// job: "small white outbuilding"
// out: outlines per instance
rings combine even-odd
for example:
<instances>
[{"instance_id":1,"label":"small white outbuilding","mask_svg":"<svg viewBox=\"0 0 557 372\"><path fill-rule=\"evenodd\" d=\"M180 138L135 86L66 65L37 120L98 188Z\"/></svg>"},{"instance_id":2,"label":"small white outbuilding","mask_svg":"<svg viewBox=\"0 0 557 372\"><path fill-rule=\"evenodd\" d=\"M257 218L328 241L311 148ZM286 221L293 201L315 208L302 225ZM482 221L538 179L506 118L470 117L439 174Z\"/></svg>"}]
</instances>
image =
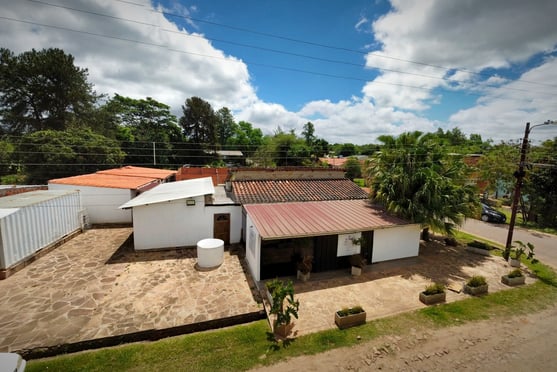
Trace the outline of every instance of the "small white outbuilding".
<instances>
[{"instance_id":1,"label":"small white outbuilding","mask_svg":"<svg viewBox=\"0 0 557 372\"><path fill-rule=\"evenodd\" d=\"M215 238L223 240L225 244L240 242L241 236L242 215L241 206L224 197L217 197L224 188L218 185L219 193L215 189L211 177L202 178L161 184L152 189L145 192L120 206L120 209L132 209L134 240L134 248L138 250L157 249L190 246L196 246L198 241L208 238Z\"/></svg>"},{"instance_id":2,"label":"small white outbuilding","mask_svg":"<svg viewBox=\"0 0 557 372\"><path fill-rule=\"evenodd\" d=\"M38 252L44 248L51 246L69 235L81 229L81 216L83 212L78 191L62 191L42 190L17 194L0 198L0 279L4 279Z\"/></svg>"}]
</instances>

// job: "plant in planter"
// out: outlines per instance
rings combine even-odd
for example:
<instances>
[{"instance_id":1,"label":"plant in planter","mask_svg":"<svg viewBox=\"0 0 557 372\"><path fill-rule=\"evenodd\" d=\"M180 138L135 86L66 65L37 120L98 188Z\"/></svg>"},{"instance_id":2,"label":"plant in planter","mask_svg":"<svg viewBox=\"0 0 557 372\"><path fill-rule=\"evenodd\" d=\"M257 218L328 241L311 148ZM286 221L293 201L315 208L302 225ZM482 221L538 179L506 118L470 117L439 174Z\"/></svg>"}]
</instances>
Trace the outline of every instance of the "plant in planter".
<instances>
[{"instance_id":1,"label":"plant in planter","mask_svg":"<svg viewBox=\"0 0 557 372\"><path fill-rule=\"evenodd\" d=\"M466 250L477 254L489 256L491 254L490 252L493 248L489 245L483 242L482 242L475 240L473 241L468 243L466 247Z\"/></svg>"},{"instance_id":2,"label":"plant in planter","mask_svg":"<svg viewBox=\"0 0 557 372\"><path fill-rule=\"evenodd\" d=\"M507 274L502 276L501 279L502 283L511 286L513 286L525 284L525 277L521 270L517 268L517 269L513 270Z\"/></svg>"},{"instance_id":3,"label":"plant in planter","mask_svg":"<svg viewBox=\"0 0 557 372\"><path fill-rule=\"evenodd\" d=\"M299 279L305 282L305 281L309 280L310 276L310 273L312 269L312 265L313 257L311 256L305 256L299 260L297 266L298 266L297 277Z\"/></svg>"},{"instance_id":4,"label":"plant in planter","mask_svg":"<svg viewBox=\"0 0 557 372\"><path fill-rule=\"evenodd\" d=\"M473 276L465 283L464 288L464 292L473 295L479 295L484 294L488 292L488 285L485 277L477 275L478 276Z\"/></svg>"},{"instance_id":5,"label":"plant in planter","mask_svg":"<svg viewBox=\"0 0 557 372\"><path fill-rule=\"evenodd\" d=\"M365 324L366 320L366 313L364 309L360 306L355 306L350 308L344 308L340 310L335 312L335 323L339 329L343 329L363 324Z\"/></svg>"},{"instance_id":6,"label":"plant in planter","mask_svg":"<svg viewBox=\"0 0 557 372\"><path fill-rule=\"evenodd\" d=\"M520 267L521 259L522 256L526 255L526 259L535 262L534 258L534 245L529 242L525 244L521 241L518 240L514 242L519 246L512 246L510 251L508 260L510 265L513 267ZM528 248L528 253L525 252Z\"/></svg>"},{"instance_id":7,"label":"plant in planter","mask_svg":"<svg viewBox=\"0 0 557 372\"><path fill-rule=\"evenodd\" d=\"M445 285L439 283L435 283L430 285L426 286L424 291L420 292L419 298L421 302L427 305L435 304L440 302L444 302L446 299Z\"/></svg>"},{"instance_id":8,"label":"plant in planter","mask_svg":"<svg viewBox=\"0 0 557 372\"><path fill-rule=\"evenodd\" d=\"M299 301L294 299L294 289L291 281L285 282L275 279L266 286L271 289L270 292L272 300L271 308L269 313L275 315L275 319L273 323L273 328L275 335L285 339L293 329L292 317L298 319Z\"/></svg>"},{"instance_id":9,"label":"plant in planter","mask_svg":"<svg viewBox=\"0 0 557 372\"><path fill-rule=\"evenodd\" d=\"M360 254L355 254L351 256L350 257L350 263L352 267L351 271L352 275L357 276L361 275L362 271L366 264L366 259Z\"/></svg>"}]
</instances>

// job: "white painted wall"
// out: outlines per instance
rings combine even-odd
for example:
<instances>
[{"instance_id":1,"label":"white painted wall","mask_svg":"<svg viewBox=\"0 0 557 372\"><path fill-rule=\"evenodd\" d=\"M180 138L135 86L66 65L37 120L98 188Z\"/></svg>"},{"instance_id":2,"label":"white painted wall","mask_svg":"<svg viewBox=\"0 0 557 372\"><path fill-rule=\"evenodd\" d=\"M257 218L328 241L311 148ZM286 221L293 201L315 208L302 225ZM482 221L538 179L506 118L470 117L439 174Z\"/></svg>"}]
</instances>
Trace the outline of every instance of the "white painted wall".
<instances>
[{"instance_id":1,"label":"white painted wall","mask_svg":"<svg viewBox=\"0 0 557 372\"><path fill-rule=\"evenodd\" d=\"M122 210L117 207L135 197L135 191L129 189L109 188L85 186L58 184L48 184L49 190L80 190L82 206L86 209L90 225L91 224L132 223L132 214L130 210Z\"/></svg>"},{"instance_id":2,"label":"white painted wall","mask_svg":"<svg viewBox=\"0 0 557 372\"><path fill-rule=\"evenodd\" d=\"M205 206L205 214L209 221L211 228L211 237L213 237L214 214L226 213L230 213L230 243L233 244L240 243L242 236L241 237L242 227L242 210L241 206L235 205L221 205L217 206Z\"/></svg>"},{"instance_id":3,"label":"white painted wall","mask_svg":"<svg viewBox=\"0 0 557 372\"><path fill-rule=\"evenodd\" d=\"M402 258L418 256L420 239L420 226L415 224L375 230L374 231L374 238L372 263Z\"/></svg>"},{"instance_id":4,"label":"white painted wall","mask_svg":"<svg viewBox=\"0 0 557 372\"><path fill-rule=\"evenodd\" d=\"M246 258L250 272L255 281L260 281L260 268L261 246L261 240L260 235L256 227L253 223L249 215L246 218Z\"/></svg>"},{"instance_id":5,"label":"white painted wall","mask_svg":"<svg viewBox=\"0 0 557 372\"><path fill-rule=\"evenodd\" d=\"M186 199L175 200L163 203L157 203L149 205L133 207L133 217L134 245L136 250L152 249L187 246L195 246L199 240L212 237L213 235L213 225L205 213L204 200L204 196L200 196L193 198L196 202L194 206L190 206L186 205Z\"/></svg>"}]
</instances>

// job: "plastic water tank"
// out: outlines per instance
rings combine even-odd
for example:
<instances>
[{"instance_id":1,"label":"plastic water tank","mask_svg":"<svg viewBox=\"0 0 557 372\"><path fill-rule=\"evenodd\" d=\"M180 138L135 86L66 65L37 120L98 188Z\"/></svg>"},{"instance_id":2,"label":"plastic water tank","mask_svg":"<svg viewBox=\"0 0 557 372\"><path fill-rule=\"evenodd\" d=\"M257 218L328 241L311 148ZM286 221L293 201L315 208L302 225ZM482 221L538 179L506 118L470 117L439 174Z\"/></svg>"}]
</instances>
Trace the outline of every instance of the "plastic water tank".
<instances>
[{"instance_id":1,"label":"plastic water tank","mask_svg":"<svg viewBox=\"0 0 557 372\"><path fill-rule=\"evenodd\" d=\"M224 255L224 241L220 239L215 239L212 238L200 240L197 244L197 259L198 257L197 265L200 270L206 269L204 270L215 268L219 266L223 263Z\"/></svg>"}]
</instances>

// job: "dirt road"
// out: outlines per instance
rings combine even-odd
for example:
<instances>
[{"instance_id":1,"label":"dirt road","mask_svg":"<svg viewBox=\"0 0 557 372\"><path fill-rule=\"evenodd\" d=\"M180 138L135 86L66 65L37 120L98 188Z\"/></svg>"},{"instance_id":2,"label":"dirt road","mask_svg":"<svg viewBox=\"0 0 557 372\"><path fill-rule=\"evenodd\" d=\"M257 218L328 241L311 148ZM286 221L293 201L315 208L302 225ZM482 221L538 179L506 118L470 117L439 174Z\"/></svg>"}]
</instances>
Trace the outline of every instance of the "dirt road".
<instances>
[{"instance_id":1,"label":"dirt road","mask_svg":"<svg viewBox=\"0 0 557 372\"><path fill-rule=\"evenodd\" d=\"M460 326L425 332L413 330L406 337L392 336L385 337L353 347L338 349L312 356L297 357L257 371L370 371L374 370L391 371L509 371L544 371L557 369L557 305L542 312L500 320L469 323Z\"/></svg>"}]
</instances>

